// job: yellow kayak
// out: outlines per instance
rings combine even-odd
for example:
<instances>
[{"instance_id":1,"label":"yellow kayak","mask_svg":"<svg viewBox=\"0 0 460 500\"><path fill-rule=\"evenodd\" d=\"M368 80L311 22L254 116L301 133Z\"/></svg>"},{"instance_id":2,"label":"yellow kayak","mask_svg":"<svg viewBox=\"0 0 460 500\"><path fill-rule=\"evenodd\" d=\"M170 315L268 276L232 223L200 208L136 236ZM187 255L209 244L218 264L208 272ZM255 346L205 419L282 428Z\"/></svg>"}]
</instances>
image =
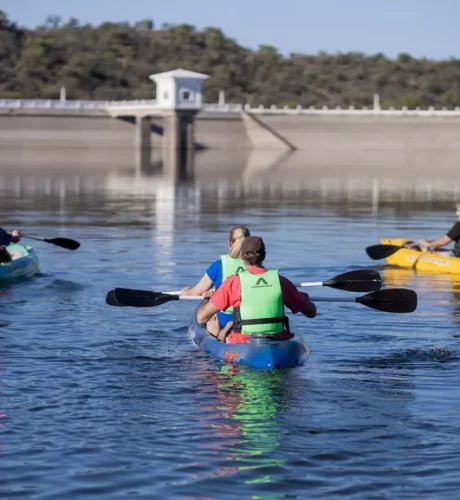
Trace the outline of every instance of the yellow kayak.
<instances>
[{"instance_id":1,"label":"yellow kayak","mask_svg":"<svg viewBox=\"0 0 460 500\"><path fill-rule=\"evenodd\" d=\"M390 265L406 268L411 268L420 271L435 273L456 273L460 274L460 258L451 256L449 252L440 252L436 253L407 248L402 248L386 258L386 262ZM400 239L382 238L381 243L385 245L391 245L402 246L413 241L409 239Z\"/></svg>"}]
</instances>

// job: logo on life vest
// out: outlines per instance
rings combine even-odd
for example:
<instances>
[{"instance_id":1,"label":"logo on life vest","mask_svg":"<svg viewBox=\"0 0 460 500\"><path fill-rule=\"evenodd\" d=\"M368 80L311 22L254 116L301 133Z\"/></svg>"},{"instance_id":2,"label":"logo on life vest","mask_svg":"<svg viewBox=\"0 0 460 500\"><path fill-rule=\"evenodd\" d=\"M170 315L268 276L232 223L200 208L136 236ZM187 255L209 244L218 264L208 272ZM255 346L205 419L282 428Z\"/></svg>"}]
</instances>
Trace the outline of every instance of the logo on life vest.
<instances>
[{"instance_id":1,"label":"logo on life vest","mask_svg":"<svg viewBox=\"0 0 460 500\"><path fill-rule=\"evenodd\" d=\"M236 269L236 274L241 273L239 272L244 272L245 269L241 266Z\"/></svg>"},{"instance_id":2,"label":"logo on life vest","mask_svg":"<svg viewBox=\"0 0 460 500\"><path fill-rule=\"evenodd\" d=\"M250 288L263 287L272 287L272 285L270 285L266 282L264 278L263 279L262 277L257 280L256 285L255 285Z\"/></svg>"}]
</instances>

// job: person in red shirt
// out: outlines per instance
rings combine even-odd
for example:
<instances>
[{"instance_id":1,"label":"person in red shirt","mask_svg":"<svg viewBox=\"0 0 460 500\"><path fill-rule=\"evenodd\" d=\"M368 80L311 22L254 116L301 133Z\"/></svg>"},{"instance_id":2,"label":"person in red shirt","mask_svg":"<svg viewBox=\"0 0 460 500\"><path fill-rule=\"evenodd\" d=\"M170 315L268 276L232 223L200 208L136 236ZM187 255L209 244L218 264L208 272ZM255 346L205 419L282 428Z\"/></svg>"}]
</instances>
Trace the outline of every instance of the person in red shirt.
<instances>
[{"instance_id":1,"label":"person in red shirt","mask_svg":"<svg viewBox=\"0 0 460 500\"><path fill-rule=\"evenodd\" d=\"M239 312L242 301L242 280L246 281L246 276L240 276L247 272L253 275L261 275L272 272L262 266L266 255L265 246L261 237L251 236L244 239L241 251L241 255L246 267L246 271L228 278L224 282L209 300L204 302L197 310L197 322L204 325L218 310L225 310L231 306L234 310L234 322L226 325L216 336L220 340L229 343L240 343L249 342L255 329L246 327L251 333L245 332L244 322L240 322L243 326L236 329L235 320L235 310ZM292 282L283 276L279 276L279 281L283 304L289 308L293 313L301 313L310 318L314 318L316 314L316 305L310 301L307 293L300 292ZM276 334L276 339L288 339L293 336L286 325L284 330ZM274 318L270 323L275 323L278 318ZM270 299L276 301L276 295ZM273 338L273 334L268 335Z\"/></svg>"}]
</instances>

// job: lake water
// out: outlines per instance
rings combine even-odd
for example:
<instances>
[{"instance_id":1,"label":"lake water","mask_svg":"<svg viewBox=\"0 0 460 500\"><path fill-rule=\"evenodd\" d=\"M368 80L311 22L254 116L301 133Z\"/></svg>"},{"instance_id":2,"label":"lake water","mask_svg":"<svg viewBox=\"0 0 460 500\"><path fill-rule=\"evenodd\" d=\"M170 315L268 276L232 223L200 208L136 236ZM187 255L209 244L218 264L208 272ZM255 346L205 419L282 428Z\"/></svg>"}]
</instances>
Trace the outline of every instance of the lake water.
<instances>
[{"instance_id":1,"label":"lake water","mask_svg":"<svg viewBox=\"0 0 460 500\"><path fill-rule=\"evenodd\" d=\"M0 498L178 498L187 499L256 498L456 498L460 484L459 391L460 281L448 276L417 275L383 267L383 262L370 261L363 250L383 237L434 237L444 234L454 221L453 201L458 196L454 184L440 185L439 179L411 179L309 175L290 177L278 173L272 178L176 181L122 171L47 172L27 170L0 172L1 226L41 237L67 236L83 243L76 253L38 242L34 246L40 258L41 273L35 279L0 290L0 319L12 323L0 329ZM385 314L354 303L318 303L317 319L294 318L296 335L305 338L312 352L305 366L286 372L258 372L219 364L190 345L186 330L196 304L176 301L153 309L111 308L105 304L106 291L117 286L166 290L194 284L212 261L225 251L228 230L239 222L266 240L269 267L278 267L291 281L322 281L348 270L373 267L380 271L387 287L411 287L419 293L419 309L413 314ZM327 289L309 289L311 296L354 296L350 293Z\"/></svg>"}]
</instances>

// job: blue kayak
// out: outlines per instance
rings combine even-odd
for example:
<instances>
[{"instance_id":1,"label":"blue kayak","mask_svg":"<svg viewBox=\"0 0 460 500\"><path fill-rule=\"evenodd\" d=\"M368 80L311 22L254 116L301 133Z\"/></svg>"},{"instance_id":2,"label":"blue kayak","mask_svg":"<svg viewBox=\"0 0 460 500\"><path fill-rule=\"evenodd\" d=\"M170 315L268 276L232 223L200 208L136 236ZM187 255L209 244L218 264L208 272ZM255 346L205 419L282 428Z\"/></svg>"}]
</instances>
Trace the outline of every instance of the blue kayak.
<instances>
[{"instance_id":1,"label":"blue kayak","mask_svg":"<svg viewBox=\"0 0 460 500\"><path fill-rule=\"evenodd\" d=\"M39 268L39 264L38 259L32 247L19 244L11 244L6 247L13 260L10 262L0 264L0 284L6 284L31 277L37 273Z\"/></svg>"},{"instance_id":2,"label":"blue kayak","mask_svg":"<svg viewBox=\"0 0 460 500\"><path fill-rule=\"evenodd\" d=\"M292 368L302 365L307 359L309 355L309 350L305 343L295 340L284 340L278 341L267 339L253 338L249 343L229 344L219 341L209 334L205 328L197 323L196 318L196 314L194 314L193 319L188 331L190 339L195 346L210 354L223 363L230 364L245 365L255 369L264 370L268 370Z\"/></svg>"}]
</instances>

